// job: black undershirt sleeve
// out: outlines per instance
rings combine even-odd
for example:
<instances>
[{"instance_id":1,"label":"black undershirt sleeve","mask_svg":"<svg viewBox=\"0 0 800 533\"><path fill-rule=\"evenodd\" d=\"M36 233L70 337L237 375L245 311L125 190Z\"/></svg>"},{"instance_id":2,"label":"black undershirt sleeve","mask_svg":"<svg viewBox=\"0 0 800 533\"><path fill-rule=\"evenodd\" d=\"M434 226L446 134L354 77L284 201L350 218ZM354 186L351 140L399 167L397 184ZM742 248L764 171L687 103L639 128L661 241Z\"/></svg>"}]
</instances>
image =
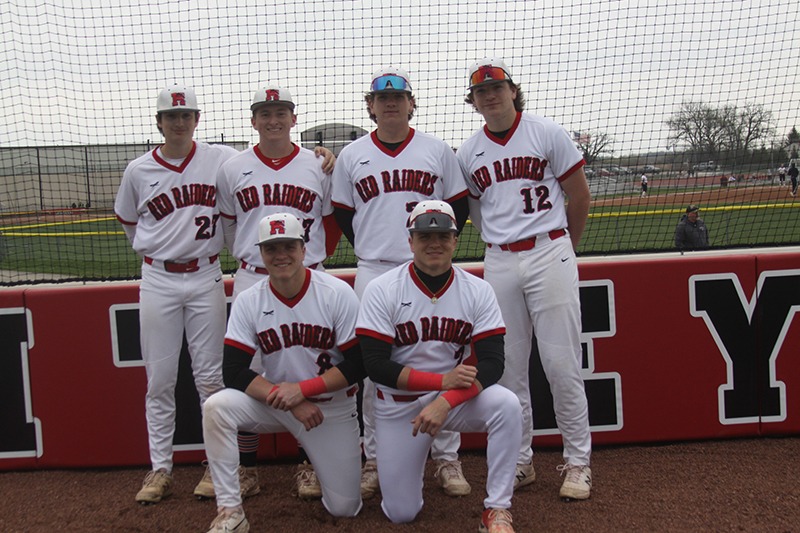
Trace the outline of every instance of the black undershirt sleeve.
<instances>
[{"instance_id":1,"label":"black undershirt sleeve","mask_svg":"<svg viewBox=\"0 0 800 533\"><path fill-rule=\"evenodd\" d=\"M372 381L392 388L397 388L397 382L404 366L391 360L392 344L366 335L359 335L364 365L367 373Z\"/></svg>"},{"instance_id":2,"label":"black undershirt sleeve","mask_svg":"<svg viewBox=\"0 0 800 533\"><path fill-rule=\"evenodd\" d=\"M474 342L474 350L476 355L477 361L476 367L478 371L477 379L484 389L494 384L502 377L504 369L504 335L500 334L495 334Z\"/></svg>"},{"instance_id":3,"label":"black undershirt sleeve","mask_svg":"<svg viewBox=\"0 0 800 533\"><path fill-rule=\"evenodd\" d=\"M463 197L451 203L451 207L453 208L456 219L458 233L460 234L469 216L469 208L468 195L464 195Z\"/></svg>"},{"instance_id":4,"label":"black undershirt sleeve","mask_svg":"<svg viewBox=\"0 0 800 533\"><path fill-rule=\"evenodd\" d=\"M253 356L244 350L226 344L224 347L222 365L223 381L226 387L236 389L244 392L249 385L258 374L249 368L252 360Z\"/></svg>"},{"instance_id":5,"label":"black undershirt sleeve","mask_svg":"<svg viewBox=\"0 0 800 533\"><path fill-rule=\"evenodd\" d=\"M339 227L351 245L354 245L354 232L352 222L356 211L337 207L334 207L334 216Z\"/></svg>"},{"instance_id":6,"label":"black undershirt sleeve","mask_svg":"<svg viewBox=\"0 0 800 533\"><path fill-rule=\"evenodd\" d=\"M342 352L344 360L336 365L346 379L349 385L364 379L367 375L362 358L362 351L360 343L356 344Z\"/></svg>"}]
</instances>

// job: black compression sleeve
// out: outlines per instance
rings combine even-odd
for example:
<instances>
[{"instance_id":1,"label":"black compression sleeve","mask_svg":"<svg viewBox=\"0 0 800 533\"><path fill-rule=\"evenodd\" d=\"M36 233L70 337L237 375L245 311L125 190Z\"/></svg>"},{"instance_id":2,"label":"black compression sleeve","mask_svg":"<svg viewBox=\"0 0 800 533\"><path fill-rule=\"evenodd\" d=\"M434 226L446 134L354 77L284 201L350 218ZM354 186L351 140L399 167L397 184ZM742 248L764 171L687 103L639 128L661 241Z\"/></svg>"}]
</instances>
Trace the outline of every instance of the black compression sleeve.
<instances>
[{"instance_id":1,"label":"black compression sleeve","mask_svg":"<svg viewBox=\"0 0 800 533\"><path fill-rule=\"evenodd\" d=\"M469 217L469 210L468 195L464 195L463 197L451 203L456 219L457 227L459 235Z\"/></svg>"},{"instance_id":2,"label":"black compression sleeve","mask_svg":"<svg viewBox=\"0 0 800 533\"><path fill-rule=\"evenodd\" d=\"M354 217L355 211L338 207L334 207L334 216L339 227L352 246L354 243L354 232L352 222Z\"/></svg>"},{"instance_id":3,"label":"black compression sleeve","mask_svg":"<svg viewBox=\"0 0 800 533\"><path fill-rule=\"evenodd\" d=\"M504 336L501 334L495 334L474 342L474 348L477 360L476 368L478 369L477 379L481 384L484 389L495 383L502 377L504 369Z\"/></svg>"},{"instance_id":4,"label":"black compression sleeve","mask_svg":"<svg viewBox=\"0 0 800 533\"><path fill-rule=\"evenodd\" d=\"M367 375L366 371L363 364L360 342L356 344L342 352L344 360L336 366L341 372L347 381L349 385L361 380Z\"/></svg>"},{"instance_id":5,"label":"black compression sleeve","mask_svg":"<svg viewBox=\"0 0 800 533\"><path fill-rule=\"evenodd\" d=\"M373 381L393 388L397 388L397 382L404 366L391 360L391 356L392 344L366 335L359 335L362 350L362 354L364 365L369 376Z\"/></svg>"},{"instance_id":6,"label":"black compression sleeve","mask_svg":"<svg viewBox=\"0 0 800 533\"><path fill-rule=\"evenodd\" d=\"M226 387L236 389L244 392L249 385L258 374L249 368L253 356L242 349L227 345L224 345L222 366L223 380Z\"/></svg>"}]
</instances>

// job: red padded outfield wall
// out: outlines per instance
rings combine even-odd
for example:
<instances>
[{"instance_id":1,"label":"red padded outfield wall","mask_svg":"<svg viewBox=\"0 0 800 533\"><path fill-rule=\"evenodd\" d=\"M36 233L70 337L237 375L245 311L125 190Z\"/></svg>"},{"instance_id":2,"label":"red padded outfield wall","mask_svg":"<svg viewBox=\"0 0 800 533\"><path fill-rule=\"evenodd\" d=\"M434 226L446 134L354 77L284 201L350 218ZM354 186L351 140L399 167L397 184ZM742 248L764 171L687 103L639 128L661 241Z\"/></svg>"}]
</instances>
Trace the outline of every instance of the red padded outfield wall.
<instances>
[{"instance_id":1,"label":"red padded outfield wall","mask_svg":"<svg viewBox=\"0 0 800 533\"><path fill-rule=\"evenodd\" d=\"M583 259L579 262L583 324L584 371L594 443L609 444L800 433L800 326L793 317L800 306L800 251L795 249L773 252L755 251L619 258ZM149 464L144 412L145 374L139 352L138 283L77 285L0 289L0 469L135 465ZM199 405L192 381L187 350L183 350L177 394L176 462L199 462L203 457ZM534 445L560 445L547 385L534 349L531 366L531 384L536 429ZM288 457L296 453L296 446L289 434L262 435L259 451L260 458ZM486 443L483 435L469 434L462 438L463 447L481 447ZM352 283L352 275L341 276Z\"/></svg>"}]
</instances>

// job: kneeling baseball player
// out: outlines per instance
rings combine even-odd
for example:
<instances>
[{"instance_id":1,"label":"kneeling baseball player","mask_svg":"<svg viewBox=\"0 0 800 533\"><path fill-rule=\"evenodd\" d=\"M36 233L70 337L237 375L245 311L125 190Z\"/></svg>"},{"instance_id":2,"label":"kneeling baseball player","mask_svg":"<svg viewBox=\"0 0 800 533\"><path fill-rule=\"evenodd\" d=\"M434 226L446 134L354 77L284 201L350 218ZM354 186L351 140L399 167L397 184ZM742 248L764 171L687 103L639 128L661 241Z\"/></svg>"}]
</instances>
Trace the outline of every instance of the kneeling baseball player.
<instances>
[{"instance_id":1,"label":"kneeling baseball player","mask_svg":"<svg viewBox=\"0 0 800 533\"><path fill-rule=\"evenodd\" d=\"M305 253L304 228L293 214L279 213L262 218L258 230L260 253L269 275L239 295L232 308L225 340L223 363L223 378L227 388L210 397L205 404L203 424L205 445L217 498L218 514L208 533L246 533L250 528L243 511L237 471L239 462L236 432L270 433L289 431L301 444L313 462L322 488L322 503L331 514L338 517L353 517L361 510L360 479L361 455L354 383L366 376L355 331L359 302L352 288L345 282L327 274L305 268L303 262ZM251 359L258 348L262 356L263 375L259 375L250 369Z\"/></svg>"},{"instance_id":2,"label":"kneeling baseball player","mask_svg":"<svg viewBox=\"0 0 800 533\"><path fill-rule=\"evenodd\" d=\"M517 452L522 433L521 407L515 394L496 383L504 370L503 339L505 328L498 303L488 283L452 265L457 229L454 211L445 201L421 201L411 213L408 222L413 259L371 281L363 294L356 331L360 340L367 372L376 385L374 402L376 426L377 458L383 511L393 523L412 522L423 506L422 489L426 458L434 438L440 430L488 433L487 458L488 467L487 490L479 532L512 533L510 508L515 477ZM461 363L471 355L473 345L477 359L476 367Z\"/></svg>"}]
</instances>

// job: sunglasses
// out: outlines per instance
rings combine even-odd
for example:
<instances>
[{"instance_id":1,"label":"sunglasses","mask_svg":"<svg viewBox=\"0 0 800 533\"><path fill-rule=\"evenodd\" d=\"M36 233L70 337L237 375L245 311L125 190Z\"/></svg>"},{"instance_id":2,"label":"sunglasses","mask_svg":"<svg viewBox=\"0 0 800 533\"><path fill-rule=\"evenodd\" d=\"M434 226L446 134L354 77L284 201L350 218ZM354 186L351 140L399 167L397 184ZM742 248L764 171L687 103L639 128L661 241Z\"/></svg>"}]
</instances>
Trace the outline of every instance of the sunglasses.
<instances>
[{"instance_id":1,"label":"sunglasses","mask_svg":"<svg viewBox=\"0 0 800 533\"><path fill-rule=\"evenodd\" d=\"M488 81L497 81L510 80L510 78L502 68L491 66L483 66L473 73L471 77L471 86L473 86Z\"/></svg>"},{"instance_id":2,"label":"sunglasses","mask_svg":"<svg viewBox=\"0 0 800 533\"><path fill-rule=\"evenodd\" d=\"M372 85L372 91L381 91L389 89L390 90L394 90L411 91L410 84L402 77L394 75L384 75L373 80Z\"/></svg>"}]
</instances>

